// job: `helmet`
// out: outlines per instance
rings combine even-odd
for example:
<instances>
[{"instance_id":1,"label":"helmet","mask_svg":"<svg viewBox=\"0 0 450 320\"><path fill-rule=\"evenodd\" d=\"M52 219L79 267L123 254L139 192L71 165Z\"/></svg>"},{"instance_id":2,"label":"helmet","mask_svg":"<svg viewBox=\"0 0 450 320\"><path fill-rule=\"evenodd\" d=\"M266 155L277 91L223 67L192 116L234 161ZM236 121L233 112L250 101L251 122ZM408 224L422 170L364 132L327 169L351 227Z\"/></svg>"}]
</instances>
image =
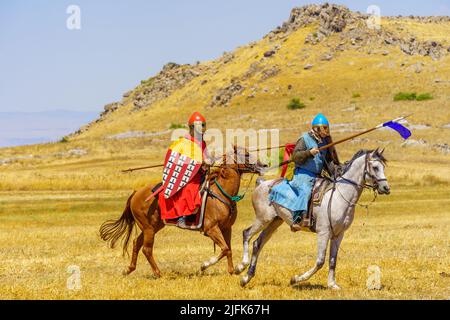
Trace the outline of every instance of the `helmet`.
<instances>
[{"instance_id":1,"label":"helmet","mask_svg":"<svg viewBox=\"0 0 450 320\"><path fill-rule=\"evenodd\" d=\"M194 112L189 119L188 123L189 125L190 126L194 124L194 122L199 122L206 123L206 120L203 115L202 115L198 112Z\"/></svg>"},{"instance_id":2,"label":"helmet","mask_svg":"<svg viewBox=\"0 0 450 320\"><path fill-rule=\"evenodd\" d=\"M321 125L325 126L329 126L329 123L327 119L323 114L319 113L313 120L312 122L312 126L321 126Z\"/></svg>"}]
</instances>

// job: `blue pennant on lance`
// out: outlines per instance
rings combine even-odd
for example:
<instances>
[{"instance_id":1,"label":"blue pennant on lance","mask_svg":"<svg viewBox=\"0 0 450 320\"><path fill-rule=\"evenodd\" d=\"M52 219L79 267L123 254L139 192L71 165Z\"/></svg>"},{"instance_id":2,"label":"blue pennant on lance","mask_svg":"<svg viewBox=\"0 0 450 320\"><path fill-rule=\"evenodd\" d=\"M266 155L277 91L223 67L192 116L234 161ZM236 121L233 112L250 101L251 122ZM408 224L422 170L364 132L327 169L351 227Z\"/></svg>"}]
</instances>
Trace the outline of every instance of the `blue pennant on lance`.
<instances>
[{"instance_id":1,"label":"blue pennant on lance","mask_svg":"<svg viewBox=\"0 0 450 320\"><path fill-rule=\"evenodd\" d=\"M390 121L383 124L384 127L388 127L398 132L402 137L402 138L406 140L407 139L411 136L411 131L402 125L397 122Z\"/></svg>"}]
</instances>

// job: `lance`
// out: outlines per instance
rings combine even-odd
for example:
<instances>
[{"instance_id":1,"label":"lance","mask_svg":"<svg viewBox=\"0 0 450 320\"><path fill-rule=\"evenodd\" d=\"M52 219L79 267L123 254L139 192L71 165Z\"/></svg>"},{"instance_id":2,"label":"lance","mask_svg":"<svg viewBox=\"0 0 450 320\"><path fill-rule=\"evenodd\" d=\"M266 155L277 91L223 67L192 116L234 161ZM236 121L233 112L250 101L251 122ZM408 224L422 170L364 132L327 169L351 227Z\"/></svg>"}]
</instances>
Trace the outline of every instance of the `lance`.
<instances>
[{"instance_id":1,"label":"lance","mask_svg":"<svg viewBox=\"0 0 450 320\"><path fill-rule=\"evenodd\" d=\"M366 130L345 138L341 139L326 145L318 148L319 151L324 150L336 145L353 139L360 136L376 130L384 127L388 127L396 131L401 135L403 139L407 139L411 136L411 132L405 127L397 122L404 120L413 114L408 115L403 117L400 117L390 121L382 123L372 128ZM266 171L282 166L286 165L294 161L292 160L284 161L277 165L269 168ZM276 148L282 148L287 145L283 145L279 146L261 149L254 150L252 151L257 151L268 150Z\"/></svg>"},{"instance_id":2,"label":"lance","mask_svg":"<svg viewBox=\"0 0 450 320\"><path fill-rule=\"evenodd\" d=\"M136 171L141 170L155 168L159 168L164 166L164 164L157 164L159 165L143 166L145 167L132 168L125 170L120 171L123 173L124 173Z\"/></svg>"}]
</instances>

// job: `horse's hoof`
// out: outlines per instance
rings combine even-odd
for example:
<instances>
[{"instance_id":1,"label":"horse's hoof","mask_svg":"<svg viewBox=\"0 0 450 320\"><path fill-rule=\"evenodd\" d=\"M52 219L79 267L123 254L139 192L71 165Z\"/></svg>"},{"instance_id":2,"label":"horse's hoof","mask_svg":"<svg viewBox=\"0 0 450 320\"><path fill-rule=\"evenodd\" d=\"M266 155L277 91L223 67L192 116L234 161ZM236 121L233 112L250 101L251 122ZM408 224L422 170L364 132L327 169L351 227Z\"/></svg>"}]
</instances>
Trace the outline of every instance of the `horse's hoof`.
<instances>
[{"instance_id":1,"label":"horse's hoof","mask_svg":"<svg viewBox=\"0 0 450 320\"><path fill-rule=\"evenodd\" d=\"M297 284L297 281L296 276L293 276L290 281L290 284L291 286Z\"/></svg>"},{"instance_id":2,"label":"horse's hoof","mask_svg":"<svg viewBox=\"0 0 450 320\"><path fill-rule=\"evenodd\" d=\"M341 290L341 287L336 284L329 284L328 287L329 289L334 290Z\"/></svg>"},{"instance_id":3,"label":"horse's hoof","mask_svg":"<svg viewBox=\"0 0 450 320\"><path fill-rule=\"evenodd\" d=\"M235 267L234 272L237 275L243 272L245 268L246 267L242 264L239 264L239 265Z\"/></svg>"},{"instance_id":4,"label":"horse's hoof","mask_svg":"<svg viewBox=\"0 0 450 320\"><path fill-rule=\"evenodd\" d=\"M202 273L204 271L208 268L208 265L204 264L202 264L200 269Z\"/></svg>"},{"instance_id":5,"label":"horse's hoof","mask_svg":"<svg viewBox=\"0 0 450 320\"><path fill-rule=\"evenodd\" d=\"M126 276L132 273L135 269L128 268L124 270L123 269L122 274L124 276Z\"/></svg>"},{"instance_id":6,"label":"horse's hoof","mask_svg":"<svg viewBox=\"0 0 450 320\"><path fill-rule=\"evenodd\" d=\"M240 285L241 287L245 287L246 283L247 285L250 280L249 276L247 275L243 277L242 277L240 281Z\"/></svg>"}]
</instances>

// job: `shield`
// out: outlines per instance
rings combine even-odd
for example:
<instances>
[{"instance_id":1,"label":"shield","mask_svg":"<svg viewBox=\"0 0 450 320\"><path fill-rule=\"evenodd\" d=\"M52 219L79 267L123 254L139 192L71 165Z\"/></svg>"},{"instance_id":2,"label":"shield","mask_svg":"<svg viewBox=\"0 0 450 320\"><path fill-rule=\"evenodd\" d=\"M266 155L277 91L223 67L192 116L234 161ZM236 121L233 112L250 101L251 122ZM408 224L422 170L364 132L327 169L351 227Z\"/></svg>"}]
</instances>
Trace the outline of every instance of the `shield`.
<instances>
[{"instance_id":1,"label":"shield","mask_svg":"<svg viewBox=\"0 0 450 320\"><path fill-rule=\"evenodd\" d=\"M169 149L166 156L165 166L163 172L163 187L164 197L167 199L171 197L186 185L197 173L201 166L201 162L196 161L188 155L173 149Z\"/></svg>"}]
</instances>

